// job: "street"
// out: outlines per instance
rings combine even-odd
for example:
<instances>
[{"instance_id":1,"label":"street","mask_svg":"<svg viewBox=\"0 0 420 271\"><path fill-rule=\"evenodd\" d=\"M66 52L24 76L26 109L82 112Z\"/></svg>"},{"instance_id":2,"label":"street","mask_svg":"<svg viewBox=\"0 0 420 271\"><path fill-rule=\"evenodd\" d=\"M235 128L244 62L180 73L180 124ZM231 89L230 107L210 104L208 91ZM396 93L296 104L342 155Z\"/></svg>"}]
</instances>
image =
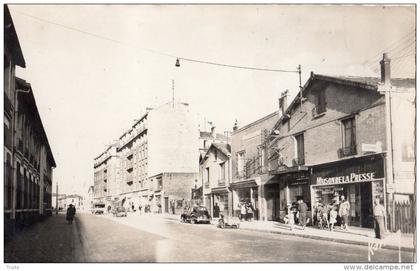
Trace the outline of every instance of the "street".
<instances>
[{"instance_id":1,"label":"street","mask_svg":"<svg viewBox=\"0 0 420 271\"><path fill-rule=\"evenodd\" d=\"M22 232L13 240L5 244L5 263L22 262L281 262L367 262L367 247L356 245L349 245L332 242L309 239L299 237L232 229L219 229L212 225L197 225L185 224L159 216L131 214L127 217L96 216L89 214L78 213L73 225L66 224L64 215L53 216L42 222L36 224ZM372 258L373 262L398 262L398 251L394 250L383 249L376 252ZM402 262L412 262L413 252L402 252Z\"/></svg>"}]
</instances>

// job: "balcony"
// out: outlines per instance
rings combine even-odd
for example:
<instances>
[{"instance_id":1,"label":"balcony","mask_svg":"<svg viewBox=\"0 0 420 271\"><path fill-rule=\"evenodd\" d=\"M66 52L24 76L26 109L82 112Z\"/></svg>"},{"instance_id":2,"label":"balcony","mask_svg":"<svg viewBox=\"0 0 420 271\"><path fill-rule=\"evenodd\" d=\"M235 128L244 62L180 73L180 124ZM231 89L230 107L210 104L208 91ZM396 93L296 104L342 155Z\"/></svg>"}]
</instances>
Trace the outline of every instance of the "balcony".
<instances>
[{"instance_id":1,"label":"balcony","mask_svg":"<svg viewBox=\"0 0 420 271\"><path fill-rule=\"evenodd\" d=\"M339 158L341 158L349 156L355 155L357 154L357 150L356 145L351 145L351 146L338 149L338 154Z\"/></svg>"},{"instance_id":2,"label":"balcony","mask_svg":"<svg viewBox=\"0 0 420 271\"><path fill-rule=\"evenodd\" d=\"M297 157L299 158L295 158L292 160L292 164L293 166L297 166L304 165L305 164L305 160L304 157Z\"/></svg>"}]
</instances>

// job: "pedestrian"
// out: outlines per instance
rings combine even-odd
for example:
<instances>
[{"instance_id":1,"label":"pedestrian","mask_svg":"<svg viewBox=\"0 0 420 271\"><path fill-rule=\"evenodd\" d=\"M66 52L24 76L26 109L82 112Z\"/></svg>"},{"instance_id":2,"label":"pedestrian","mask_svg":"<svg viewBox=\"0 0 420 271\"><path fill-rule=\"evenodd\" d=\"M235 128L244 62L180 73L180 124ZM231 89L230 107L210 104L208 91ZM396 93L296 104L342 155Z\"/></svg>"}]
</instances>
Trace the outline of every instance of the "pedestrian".
<instances>
[{"instance_id":1,"label":"pedestrian","mask_svg":"<svg viewBox=\"0 0 420 271\"><path fill-rule=\"evenodd\" d=\"M76 211L75 207L71 204L70 204L67 210L66 215L66 219L68 223L68 224L72 224Z\"/></svg>"},{"instance_id":2,"label":"pedestrian","mask_svg":"<svg viewBox=\"0 0 420 271\"><path fill-rule=\"evenodd\" d=\"M298 202L299 219L299 223L302 227L302 229L305 229L307 221L306 220L308 207L306 203L302 200L304 199L300 199Z\"/></svg>"},{"instance_id":3,"label":"pedestrian","mask_svg":"<svg viewBox=\"0 0 420 271\"><path fill-rule=\"evenodd\" d=\"M247 214L246 209L245 203L241 203L241 219L240 217L241 221L242 221L246 219L246 212Z\"/></svg>"},{"instance_id":4,"label":"pedestrian","mask_svg":"<svg viewBox=\"0 0 420 271\"><path fill-rule=\"evenodd\" d=\"M337 210L337 206L335 205L333 205L330 211L330 218L329 222L330 224L330 231L333 231L334 230L334 226L336 222L337 224L337 214L338 216Z\"/></svg>"},{"instance_id":5,"label":"pedestrian","mask_svg":"<svg viewBox=\"0 0 420 271\"><path fill-rule=\"evenodd\" d=\"M173 199L171 202L171 207L172 213L174 216L175 212L175 202Z\"/></svg>"},{"instance_id":6,"label":"pedestrian","mask_svg":"<svg viewBox=\"0 0 420 271\"><path fill-rule=\"evenodd\" d=\"M341 219L341 224L340 226L342 230L344 228L347 232L348 230L348 220L350 209L350 204L346 199L344 195L341 195L341 202L339 206L339 215Z\"/></svg>"},{"instance_id":7,"label":"pedestrian","mask_svg":"<svg viewBox=\"0 0 420 271\"><path fill-rule=\"evenodd\" d=\"M386 212L384 206L380 204L380 198L376 196L375 200L375 204L373 210L375 225L375 237L379 239L384 239L385 237L385 225L384 221L386 214Z\"/></svg>"},{"instance_id":8,"label":"pedestrian","mask_svg":"<svg viewBox=\"0 0 420 271\"><path fill-rule=\"evenodd\" d=\"M286 224L290 226L290 230L293 231L295 222L294 219L294 214L292 210L291 209L291 204L288 204L287 207L287 213L285 217L284 218L285 225Z\"/></svg>"},{"instance_id":9,"label":"pedestrian","mask_svg":"<svg viewBox=\"0 0 420 271\"><path fill-rule=\"evenodd\" d=\"M216 204L215 202L215 206L213 208L213 217L217 218L219 217L220 209L217 202Z\"/></svg>"},{"instance_id":10,"label":"pedestrian","mask_svg":"<svg viewBox=\"0 0 420 271\"><path fill-rule=\"evenodd\" d=\"M140 203L139 205L139 214L141 214L142 209L142 205Z\"/></svg>"}]
</instances>

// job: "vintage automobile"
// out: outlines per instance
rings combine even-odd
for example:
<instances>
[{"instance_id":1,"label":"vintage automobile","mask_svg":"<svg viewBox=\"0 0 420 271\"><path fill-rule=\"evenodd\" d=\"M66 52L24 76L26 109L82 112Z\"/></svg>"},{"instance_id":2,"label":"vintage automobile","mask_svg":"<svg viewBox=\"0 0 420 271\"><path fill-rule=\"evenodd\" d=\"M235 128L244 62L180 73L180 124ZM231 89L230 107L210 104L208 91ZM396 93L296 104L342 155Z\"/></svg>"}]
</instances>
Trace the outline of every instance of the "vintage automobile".
<instances>
[{"instance_id":1,"label":"vintage automobile","mask_svg":"<svg viewBox=\"0 0 420 271\"><path fill-rule=\"evenodd\" d=\"M120 206L115 207L112 211L113 215L113 216L118 217L126 217L127 215L127 211L124 207Z\"/></svg>"},{"instance_id":2,"label":"vintage automobile","mask_svg":"<svg viewBox=\"0 0 420 271\"><path fill-rule=\"evenodd\" d=\"M105 205L104 203L95 203L93 206L92 213L95 214L104 214L105 210L106 210Z\"/></svg>"},{"instance_id":3,"label":"vintage automobile","mask_svg":"<svg viewBox=\"0 0 420 271\"><path fill-rule=\"evenodd\" d=\"M181 215L181 222L185 223L190 222L191 224L202 223L210 224L211 219L208 211L206 207L202 206L193 206L195 207L190 207L185 210Z\"/></svg>"}]
</instances>

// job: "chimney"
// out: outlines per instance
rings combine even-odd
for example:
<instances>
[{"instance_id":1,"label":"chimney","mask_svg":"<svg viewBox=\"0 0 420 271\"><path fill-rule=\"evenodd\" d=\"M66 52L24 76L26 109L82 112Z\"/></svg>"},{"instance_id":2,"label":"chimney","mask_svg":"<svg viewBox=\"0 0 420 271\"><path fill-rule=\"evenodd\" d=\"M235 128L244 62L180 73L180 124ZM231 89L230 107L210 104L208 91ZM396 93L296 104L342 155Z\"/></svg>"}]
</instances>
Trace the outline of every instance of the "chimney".
<instances>
[{"instance_id":1,"label":"chimney","mask_svg":"<svg viewBox=\"0 0 420 271\"><path fill-rule=\"evenodd\" d=\"M391 75L390 60L388 57L387 53L383 53L383 58L380 62L381 70L381 82L386 85L390 85L391 81Z\"/></svg>"},{"instance_id":2,"label":"chimney","mask_svg":"<svg viewBox=\"0 0 420 271\"><path fill-rule=\"evenodd\" d=\"M212 126L211 129L211 135L213 139L216 139L216 131L215 130L216 126Z\"/></svg>"},{"instance_id":3,"label":"chimney","mask_svg":"<svg viewBox=\"0 0 420 271\"><path fill-rule=\"evenodd\" d=\"M236 131L238 128L238 122L236 118L235 121L233 128L233 131Z\"/></svg>"},{"instance_id":4,"label":"chimney","mask_svg":"<svg viewBox=\"0 0 420 271\"><path fill-rule=\"evenodd\" d=\"M287 104L287 98L288 90L285 91L281 93L281 97L279 99L279 118L283 116L286 110Z\"/></svg>"}]
</instances>

